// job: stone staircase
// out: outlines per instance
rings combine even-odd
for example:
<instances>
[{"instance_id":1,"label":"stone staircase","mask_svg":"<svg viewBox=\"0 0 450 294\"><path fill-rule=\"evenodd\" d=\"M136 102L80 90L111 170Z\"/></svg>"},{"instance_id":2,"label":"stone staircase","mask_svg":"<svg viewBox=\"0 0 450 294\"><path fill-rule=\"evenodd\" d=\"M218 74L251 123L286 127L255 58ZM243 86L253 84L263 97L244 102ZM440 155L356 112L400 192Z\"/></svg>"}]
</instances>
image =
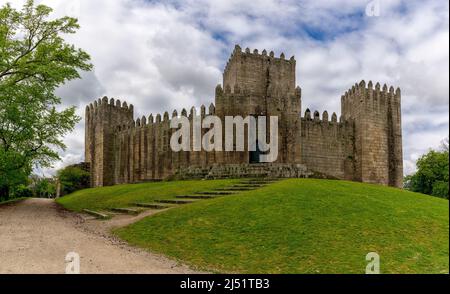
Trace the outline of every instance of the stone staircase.
<instances>
[{"instance_id":1,"label":"stone staircase","mask_svg":"<svg viewBox=\"0 0 450 294\"><path fill-rule=\"evenodd\" d=\"M169 208L171 207L170 205L166 205L157 203L134 203L132 204L138 207L141 207L151 209L157 209L157 210Z\"/></svg>"},{"instance_id":2,"label":"stone staircase","mask_svg":"<svg viewBox=\"0 0 450 294\"><path fill-rule=\"evenodd\" d=\"M167 199L155 200L156 203L172 204L173 206L194 203L199 201L229 196L236 195L240 193L254 190L262 188L268 185L279 181L279 179L271 178L247 178L239 181L239 182L226 187L217 188L212 190L196 192L189 195L179 195L175 196L175 199Z\"/></svg>"},{"instance_id":3,"label":"stone staircase","mask_svg":"<svg viewBox=\"0 0 450 294\"><path fill-rule=\"evenodd\" d=\"M150 203L138 202L130 203L131 207L125 207L111 208L109 213L100 213L96 216L95 213L90 213L99 218L106 219L116 214L120 214L137 215L145 211L152 210L161 210L170 209L182 205L191 204L200 201L213 199L221 197L226 197L240 194L241 193L262 188L281 180L277 178L267 178L259 177L257 178L248 178L242 179L238 182L228 186L206 191L195 192L189 195L177 195L169 199L157 199Z\"/></svg>"}]
</instances>

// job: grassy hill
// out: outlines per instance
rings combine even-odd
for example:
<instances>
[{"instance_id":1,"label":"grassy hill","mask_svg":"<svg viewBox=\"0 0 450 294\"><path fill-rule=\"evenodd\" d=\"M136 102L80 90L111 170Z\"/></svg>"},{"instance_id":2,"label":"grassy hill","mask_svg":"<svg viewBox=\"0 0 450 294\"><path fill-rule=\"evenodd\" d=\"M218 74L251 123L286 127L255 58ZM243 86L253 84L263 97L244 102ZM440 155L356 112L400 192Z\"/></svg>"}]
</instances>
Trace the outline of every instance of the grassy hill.
<instances>
[{"instance_id":1,"label":"grassy hill","mask_svg":"<svg viewBox=\"0 0 450 294\"><path fill-rule=\"evenodd\" d=\"M449 273L449 201L424 195L381 186L343 181L304 179L287 179L256 190L244 192L235 195L205 200L171 209L115 231L117 235L131 243L173 257L198 268L219 272L260 273L364 273L366 265L365 257L368 252L376 252L381 256L381 273ZM168 197L182 193L229 184L228 181L183 181L120 186L85 190L63 198L58 202L71 209L107 207L117 203L124 205L133 197L152 197L153 193Z\"/></svg>"}]
</instances>

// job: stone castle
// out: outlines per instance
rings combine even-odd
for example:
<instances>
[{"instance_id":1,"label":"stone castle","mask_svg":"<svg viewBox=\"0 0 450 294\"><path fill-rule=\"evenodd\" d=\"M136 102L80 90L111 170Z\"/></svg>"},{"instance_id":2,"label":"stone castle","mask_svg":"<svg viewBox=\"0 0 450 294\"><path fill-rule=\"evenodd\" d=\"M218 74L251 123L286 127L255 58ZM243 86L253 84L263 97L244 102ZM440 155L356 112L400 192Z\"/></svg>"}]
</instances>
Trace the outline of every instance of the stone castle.
<instances>
[{"instance_id":1,"label":"stone castle","mask_svg":"<svg viewBox=\"0 0 450 294\"><path fill-rule=\"evenodd\" d=\"M210 178L266 176L271 177L302 177L318 175L327 177L402 187L403 174L402 157L401 100L400 89L361 81L341 96L341 115L339 119L334 112L330 117L327 111L311 113L309 109L302 111L300 87L296 86L296 62L294 58L286 59L283 53L277 58L273 52L242 50L237 44L223 72L223 86L217 85L215 92L215 103L206 108L202 105L198 114L194 106L189 112L183 109L180 114L191 121L196 116L216 115L222 119L226 116L279 116L278 157L274 163L259 163L259 151L217 151L213 152L199 151L171 151L170 138L175 129L170 129L170 113L134 119L133 105L104 97L86 107L85 158L91 168L91 183L92 187L165 179L177 176L183 178ZM178 112L173 110L172 117L179 117Z\"/></svg>"}]
</instances>

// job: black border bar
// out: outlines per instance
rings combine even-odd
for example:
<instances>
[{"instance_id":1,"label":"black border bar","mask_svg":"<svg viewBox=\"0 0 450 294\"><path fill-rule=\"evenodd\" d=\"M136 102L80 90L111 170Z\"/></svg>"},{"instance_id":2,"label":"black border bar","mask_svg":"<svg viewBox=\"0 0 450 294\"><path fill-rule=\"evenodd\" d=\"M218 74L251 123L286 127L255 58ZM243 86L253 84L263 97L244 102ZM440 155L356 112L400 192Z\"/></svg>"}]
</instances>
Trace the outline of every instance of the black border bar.
<instances>
[{"instance_id":1,"label":"black border bar","mask_svg":"<svg viewBox=\"0 0 450 294\"><path fill-rule=\"evenodd\" d=\"M0 275L0 290L29 290L33 291L40 290L55 290L61 293L82 293L87 292L122 291L126 293L137 291L148 290L143 293L159 293L163 291L170 291L178 293L190 292L201 293L267 293L271 292L282 293L290 293L294 289L296 294L307 290L332 292L339 291L366 293L380 293L380 291L396 289L406 291L430 291L431 289L448 288L450 275L284 275L233 275L221 274L215 275L211 274L201 275L192 275ZM181 289L182 282L188 282L196 284L200 280L204 286L204 281L214 282L213 290L193 288ZM235 285L231 290L231 283Z\"/></svg>"}]
</instances>

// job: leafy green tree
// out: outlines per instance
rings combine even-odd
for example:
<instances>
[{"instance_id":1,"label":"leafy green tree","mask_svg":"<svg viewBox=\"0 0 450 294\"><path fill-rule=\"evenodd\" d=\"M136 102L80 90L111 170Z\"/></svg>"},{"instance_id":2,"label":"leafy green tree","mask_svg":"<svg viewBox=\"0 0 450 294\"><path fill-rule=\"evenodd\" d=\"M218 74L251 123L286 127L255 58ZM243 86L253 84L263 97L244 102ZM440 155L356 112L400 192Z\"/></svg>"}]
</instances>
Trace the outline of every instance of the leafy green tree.
<instances>
[{"instance_id":1,"label":"leafy green tree","mask_svg":"<svg viewBox=\"0 0 450 294\"><path fill-rule=\"evenodd\" d=\"M35 188L35 196L41 198L50 198L56 195L56 186L53 179L44 178L40 178L36 183Z\"/></svg>"},{"instance_id":2,"label":"leafy green tree","mask_svg":"<svg viewBox=\"0 0 450 294\"><path fill-rule=\"evenodd\" d=\"M449 137L445 138L443 141L442 139L441 146L442 151L450 152L449 151Z\"/></svg>"},{"instance_id":3,"label":"leafy green tree","mask_svg":"<svg viewBox=\"0 0 450 294\"><path fill-rule=\"evenodd\" d=\"M80 118L75 114L75 108L71 107L62 110L56 109L62 100L55 95L55 90L69 80L80 78L79 70L88 71L92 69L89 54L65 42L62 36L66 34L74 34L79 27L77 19L69 17L65 17L53 20L48 20L52 9L43 5L34 6L34 0L28 0L22 10L17 10L7 4L0 8L0 197L8 197L12 188L18 184L17 179L26 177L31 173L33 166L49 167L53 161L60 159L56 150L66 148L61 138L73 129Z\"/></svg>"},{"instance_id":4,"label":"leafy green tree","mask_svg":"<svg viewBox=\"0 0 450 294\"><path fill-rule=\"evenodd\" d=\"M447 141L447 145L443 144L441 151L430 150L428 153L419 158L416 164L417 166L417 171L416 173L405 178L405 188L413 191L431 195L448 199L449 197L449 162L448 139Z\"/></svg>"},{"instance_id":5,"label":"leafy green tree","mask_svg":"<svg viewBox=\"0 0 450 294\"><path fill-rule=\"evenodd\" d=\"M64 195L69 194L75 191L83 189L89 187L90 173L78 167L74 166L69 166L59 171L58 170L58 176L61 186L61 194Z\"/></svg>"}]
</instances>

